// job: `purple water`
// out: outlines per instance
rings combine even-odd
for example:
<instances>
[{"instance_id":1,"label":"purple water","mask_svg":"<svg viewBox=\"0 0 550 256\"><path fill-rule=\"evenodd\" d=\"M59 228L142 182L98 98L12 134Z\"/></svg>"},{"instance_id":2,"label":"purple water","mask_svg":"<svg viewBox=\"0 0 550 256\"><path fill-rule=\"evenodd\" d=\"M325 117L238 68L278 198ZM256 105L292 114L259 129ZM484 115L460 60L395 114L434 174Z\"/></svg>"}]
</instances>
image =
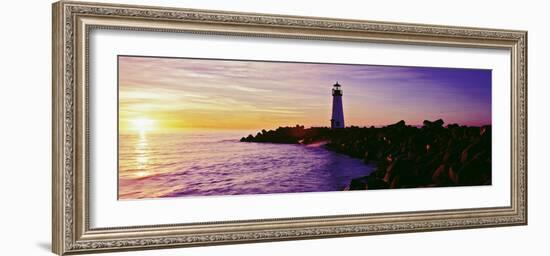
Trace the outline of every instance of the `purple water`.
<instances>
[{"instance_id":1,"label":"purple water","mask_svg":"<svg viewBox=\"0 0 550 256\"><path fill-rule=\"evenodd\" d=\"M191 196L281 193L304 192L341 191L348 185L351 179L367 175L373 171L375 167L365 164L360 160L329 151L319 145L313 146L261 143L250 143L238 142L239 138L249 133L243 132L226 132L222 133L208 132L181 132L170 134L142 134L120 135L119 142L119 199L128 199Z\"/></svg>"}]
</instances>

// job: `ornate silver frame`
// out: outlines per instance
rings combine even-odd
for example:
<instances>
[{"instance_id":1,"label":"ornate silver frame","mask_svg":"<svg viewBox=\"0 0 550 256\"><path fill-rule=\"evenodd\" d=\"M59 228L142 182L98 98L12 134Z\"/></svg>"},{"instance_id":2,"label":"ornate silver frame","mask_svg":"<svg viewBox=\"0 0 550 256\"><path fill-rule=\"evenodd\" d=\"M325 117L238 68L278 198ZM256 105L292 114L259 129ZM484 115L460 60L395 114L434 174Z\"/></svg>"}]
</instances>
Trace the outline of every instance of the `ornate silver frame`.
<instances>
[{"instance_id":1,"label":"ornate silver frame","mask_svg":"<svg viewBox=\"0 0 550 256\"><path fill-rule=\"evenodd\" d=\"M520 31L381 22L263 14L104 4L62 1L53 4L53 176L52 184L53 210L53 251L60 255L77 253L206 245L364 235L518 225L527 225L527 31ZM511 205L505 207L369 214L220 222L97 229L90 228L88 198L87 100L88 34L92 29L117 29L234 35L257 37L270 37L428 45L507 49L511 51L512 118L511 127L512 158L511 165Z\"/></svg>"}]
</instances>

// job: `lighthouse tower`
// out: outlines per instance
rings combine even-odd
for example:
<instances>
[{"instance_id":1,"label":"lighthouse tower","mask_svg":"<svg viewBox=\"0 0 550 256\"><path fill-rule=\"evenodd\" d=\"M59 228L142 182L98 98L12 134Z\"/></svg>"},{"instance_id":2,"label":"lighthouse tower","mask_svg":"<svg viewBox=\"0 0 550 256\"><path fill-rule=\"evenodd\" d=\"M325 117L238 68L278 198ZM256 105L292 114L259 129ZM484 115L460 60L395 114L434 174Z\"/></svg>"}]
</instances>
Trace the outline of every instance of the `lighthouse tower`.
<instances>
[{"instance_id":1,"label":"lighthouse tower","mask_svg":"<svg viewBox=\"0 0 550 256\"><path fill-rule=\"evenodd\" d=\"M335 129L336 128L343 128L345 127L342 101L342 92L341 85L336 82L333 86L332 90L333 102L332 107L332 111L331 128Z\"/></svg>"}]
</instances>

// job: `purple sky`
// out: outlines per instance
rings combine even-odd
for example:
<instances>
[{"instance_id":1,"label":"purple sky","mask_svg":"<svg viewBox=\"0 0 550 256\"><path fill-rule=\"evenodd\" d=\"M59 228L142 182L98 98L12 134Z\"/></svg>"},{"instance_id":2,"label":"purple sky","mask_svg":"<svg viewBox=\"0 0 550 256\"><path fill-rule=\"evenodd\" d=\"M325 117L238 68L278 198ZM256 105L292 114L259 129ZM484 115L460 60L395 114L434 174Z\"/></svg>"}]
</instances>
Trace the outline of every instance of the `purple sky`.
<instances>
[{"instance_id":1,"label":"purple sky","mask_svg":"<svg viewBox=\"0 0 550 256\"><path fill-rule=\"evenodd\" d=\"M371 126L387 125L402 120L412 125L420 125L424 119L433 120L441 118L447 123L457 123L465 125L480 125L491 124L491 70L442 68L298 63L193 59L177 58L126 57L121 55L119 62L120 117L122 123L141 118L153 119L165 128L268 129L286 125L330 126L331 96L332 85L337 81L342 85L344 110L346 125Z\"/></svg>"}]
</instances>

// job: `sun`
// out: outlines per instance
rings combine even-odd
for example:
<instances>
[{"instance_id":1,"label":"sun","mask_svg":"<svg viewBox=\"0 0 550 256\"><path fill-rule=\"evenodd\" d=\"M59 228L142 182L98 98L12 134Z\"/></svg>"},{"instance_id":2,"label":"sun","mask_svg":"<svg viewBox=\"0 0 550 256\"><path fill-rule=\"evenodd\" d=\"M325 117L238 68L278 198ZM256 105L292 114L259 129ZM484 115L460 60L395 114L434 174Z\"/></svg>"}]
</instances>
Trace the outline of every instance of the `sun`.
<instances>
[{"instance_id":1,"label":"sun","mask_svg":"<svg viewBox=\"0 0 550 256\"><path fill-rule=\"evenodd\" d=\"M143 133L148 132L154 129L156 124L156 121L151 119L145 118L137 118L139 119L134 119L130 121L131 124L133 129L140 133Z\"/></svg>"}]
</instances>

